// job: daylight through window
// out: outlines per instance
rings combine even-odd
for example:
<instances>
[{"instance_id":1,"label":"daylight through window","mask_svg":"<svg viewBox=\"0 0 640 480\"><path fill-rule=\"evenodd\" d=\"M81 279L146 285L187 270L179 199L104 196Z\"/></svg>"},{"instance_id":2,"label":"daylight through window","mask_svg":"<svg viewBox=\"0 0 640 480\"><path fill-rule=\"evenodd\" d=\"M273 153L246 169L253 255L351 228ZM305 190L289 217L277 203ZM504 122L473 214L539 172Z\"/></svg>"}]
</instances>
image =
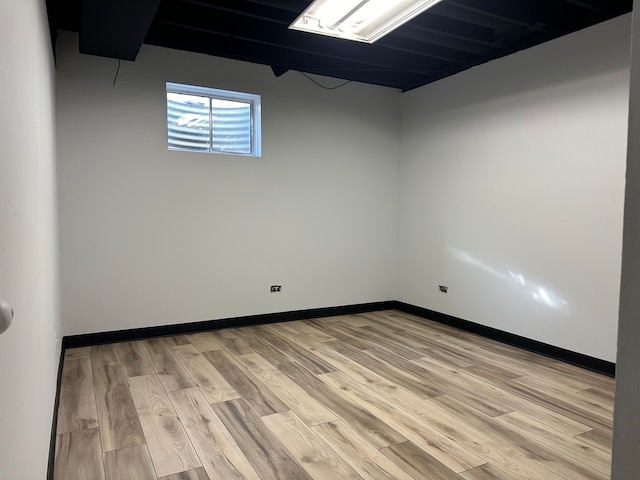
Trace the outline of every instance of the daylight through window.
<instances>
[{"instance_id":1,"label":"daylight through window","mask_svg":"<svg viewBox=\"0 0 640 480\"><path fill-rule=\"evenodd\" d=\"M168 150L220 153L261 157L260 116L260 96L252 94L171 83L166 83L167 106Z\"/></svg>"}]
</instances>

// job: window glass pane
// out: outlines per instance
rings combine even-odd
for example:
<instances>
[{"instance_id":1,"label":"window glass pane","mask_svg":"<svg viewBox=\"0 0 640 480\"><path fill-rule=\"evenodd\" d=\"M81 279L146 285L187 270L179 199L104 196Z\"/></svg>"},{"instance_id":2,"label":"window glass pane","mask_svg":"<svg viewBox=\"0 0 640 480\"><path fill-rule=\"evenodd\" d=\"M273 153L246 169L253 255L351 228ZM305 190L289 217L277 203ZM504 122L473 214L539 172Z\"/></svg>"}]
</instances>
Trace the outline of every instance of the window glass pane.
<instances>
[{"instance_id":1,"label":"window glass pane","mask_svg":"<svg viewBox=\"0 0 640 480\"><path fill-rule=\"evenodd\" d=\"M251 154L251 146L252 142L251 133L251 103L247 102L224 100L212 98L212 137L213 141L212 150L217 151L244 154Z\"/></svg>"},{"instance_id":2,"label":"window glass pane","mask_svg":"<svg viewBox=\"0 0 640 480\"><path fill-rule=\"evenodd\" d=\"M168 150L176 150L229 154L261 157L261 97L254 94L166 82L167 98Z\"/></svg>"},{"instance_id":3,"label":"window glass pane","mask_svg":"<svg viewBox=\"0 0 640 480\"><path fill-rule=\"evenodd\" d=\"M167 92L167 99L168 149L186 149L200 151L210 151L210 99L205 97Z\"/></svg>"}]
</instances>

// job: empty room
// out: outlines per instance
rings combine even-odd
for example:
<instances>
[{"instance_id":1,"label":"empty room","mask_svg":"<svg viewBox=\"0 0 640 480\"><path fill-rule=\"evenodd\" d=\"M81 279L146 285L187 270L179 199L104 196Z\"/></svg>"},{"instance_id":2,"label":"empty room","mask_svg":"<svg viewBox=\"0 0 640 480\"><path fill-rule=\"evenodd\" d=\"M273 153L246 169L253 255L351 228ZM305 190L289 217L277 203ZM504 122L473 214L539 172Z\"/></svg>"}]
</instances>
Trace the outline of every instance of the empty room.
<instances>
[{"instance_id":1,"label":"empty room","mask_svg":"<svg viewBox=\"0 0 640 480\"><path fill-rule=\"evenodd\" d=\"M0 3L1 96L0 237L0 479L82 480L355 479L559 480L640 478L639 357L637 228L640 203L638 100L639 35L630 1L580 0L455 0L398 2L392 22L362 20L383 2L342 2L330 22L315 17L331 8L307 1L140 0L10 0Z\"/></svg>"}]
</instances>

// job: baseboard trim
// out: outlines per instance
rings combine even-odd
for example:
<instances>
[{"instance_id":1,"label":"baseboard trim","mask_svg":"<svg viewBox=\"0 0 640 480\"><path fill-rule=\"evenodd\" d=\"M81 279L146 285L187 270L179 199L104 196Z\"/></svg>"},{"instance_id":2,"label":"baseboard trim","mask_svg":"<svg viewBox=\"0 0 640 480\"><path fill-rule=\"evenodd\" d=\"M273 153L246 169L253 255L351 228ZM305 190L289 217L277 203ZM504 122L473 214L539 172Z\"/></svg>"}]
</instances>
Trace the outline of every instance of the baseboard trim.
<instances>
[{"instance_id":1,"label":"baseboard trim","mask_svg":"<svg viewBox=\"0 0 640 480\"><path fill-rule=\"evenodd\" d=\"M85 334L65 336L62 343L63 350L72 348L109 343L113 343L159 337L194 333L225 328L300 320L361 313L383 310L395 309L396 301L379 302L291 311L204 321L140 328Z\"/></svg>"},{"instance_id":2,"label":"baseboard trim","mask_svg":"<svg viewBox=\"0 0 640 480\"><path fill-rule=\"evenodd\" d=\"M62 349L94 345L200 332L225 328L300 320L394 309L456 328L568 363L615 378L615 363L610 362L531 339L432 310L398 301L378 302L272 313L187 323L66 336L63 338ZM58 383L61 379L61 369L59 369Z\"/></svg>"},{"instance_id":3,"label":"baseboard trim","mask_svg":"<svg viewBox=\"0 0 640 480\"><path fill-rule=\"evenodd\" d=\"M52 422L49 453L47 468L47 480L54 480L54 471L55 453L57 433L57 428L58 412L60 400L60 396L62 377L64 358L64 347L62 347L58 366L56 390L54 402L54 406Z\"/></svg>"},{"instance_id":4,"label":"baseboard trim","mask_svg":"<svg viewBox=\"0 0 640 480\"><path fill-rule=\"evenodd\" d=\"M400 311L443 324L513 346L552 358L615 378L615 363L582 354L493 328L462 319L446 314L402 302L396 301L395 308Z\"/></svg>"}]
</instances>

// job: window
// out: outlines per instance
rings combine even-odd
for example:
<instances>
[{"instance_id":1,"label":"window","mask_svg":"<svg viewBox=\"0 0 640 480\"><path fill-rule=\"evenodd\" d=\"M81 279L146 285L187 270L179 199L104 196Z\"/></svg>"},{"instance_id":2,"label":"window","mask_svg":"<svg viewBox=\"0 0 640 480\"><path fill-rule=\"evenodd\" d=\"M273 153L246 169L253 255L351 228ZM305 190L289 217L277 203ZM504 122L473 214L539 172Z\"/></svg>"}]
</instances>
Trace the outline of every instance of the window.
<instances>
[{"instance_id":1,"label":"window","mask_svg":"<svg viewBox=\"0 0 640 480\"><path fill-rule=\"evenodd\" d=\"M219 153L260 157L261 151L260 95L178 84L166 82L167 106L168 150Z\"/></svg>"}]
</instances>

